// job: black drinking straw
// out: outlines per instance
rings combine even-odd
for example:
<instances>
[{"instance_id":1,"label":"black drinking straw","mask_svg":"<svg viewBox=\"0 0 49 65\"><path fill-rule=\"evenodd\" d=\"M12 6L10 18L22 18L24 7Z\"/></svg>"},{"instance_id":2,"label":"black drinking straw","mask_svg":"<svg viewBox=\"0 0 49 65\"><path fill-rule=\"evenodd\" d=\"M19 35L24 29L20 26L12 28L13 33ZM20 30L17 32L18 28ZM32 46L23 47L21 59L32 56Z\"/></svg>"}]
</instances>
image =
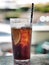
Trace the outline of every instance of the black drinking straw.
<instances>
[{"instance_id":1,"label":"black drinking straw","mask_svg":"<svg viewBox=\"0 0 49 65\"><path fill-rule=\"evenodd\" d=\"M31 21L30 21L32 24L33 12L34 2L33 4L32 2L31 14Z\"/></svg>"}]
</instances>

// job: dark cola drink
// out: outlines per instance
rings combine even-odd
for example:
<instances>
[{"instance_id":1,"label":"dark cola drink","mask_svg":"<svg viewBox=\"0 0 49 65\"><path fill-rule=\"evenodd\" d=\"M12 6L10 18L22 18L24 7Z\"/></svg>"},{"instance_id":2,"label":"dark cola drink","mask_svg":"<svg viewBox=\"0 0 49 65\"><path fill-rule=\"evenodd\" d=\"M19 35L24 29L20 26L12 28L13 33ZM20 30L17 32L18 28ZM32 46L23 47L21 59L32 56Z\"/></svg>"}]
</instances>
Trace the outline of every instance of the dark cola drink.
<instances>
[{"instance_id":1,"label":"dark cola drink","mask_svg":"<svg viewBox=\"0 0 49 65\"><path fill-rule=\"evenodd\" d=\"M11 28L12 34L12 41L13 49L14 59L17 60L25 60L30 59L30 51L31 39L31 35L32 29L28 27L27 29L27 27L25 28L26 27L18 29L14 28Z\"/></svg>"}]
</instances>

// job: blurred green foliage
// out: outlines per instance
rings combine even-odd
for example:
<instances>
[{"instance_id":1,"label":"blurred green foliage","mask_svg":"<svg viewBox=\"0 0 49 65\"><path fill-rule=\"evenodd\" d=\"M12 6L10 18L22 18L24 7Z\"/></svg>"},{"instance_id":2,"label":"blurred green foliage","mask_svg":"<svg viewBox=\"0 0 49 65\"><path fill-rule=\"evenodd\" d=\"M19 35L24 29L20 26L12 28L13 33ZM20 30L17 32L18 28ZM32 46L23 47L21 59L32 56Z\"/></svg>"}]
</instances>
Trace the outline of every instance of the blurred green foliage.
<instances>
[{"instance_id":1,"label":"blurred green foliage","mask_svg":"<svg viewBox=\"0 0 49 65\"><path fill-rule=\"evenodd\" d=\"M30 9L29 5L27 6L26 6L16 9L7 9L9 8L4 9L0 9L0 13L3 13L6 20L9 20L11 18L17 18L21 17L22 13L26 12Z\"/></svg>"},{"instance_id":2,"label":"blurred green foliage","mask_svg":"<svg viewBox=\"0 0 49 65\"><path fill-rule=\"evenodd\" d=\"M5 12L5 19L9 20L11 18L19 18L23 12L27 12L30 8L28 7L22 7L18 9L14 9L16 10L12 11L13 10Z\"/></svg>"},{"instance_id":3,"label":"blurred green foliage","mask_svg":"<svg viewBox=\"0 0 49 65\"><path fill-rule=\"evenodd\" d=\"M8 11L10 12L5 13L5 19L8 20L11 18L19 18L20 17L20 13L15 11L10 11L12 12Z\"/></svg>"},{"instance_id":4,"label":"blurred green foliage","mask_svg":"<svg viewBox=\"0 0 49 65\"><path fill-rule=\"evenodd\" d=\"M45 4L36 4L35 7L35 11L44 12L45 13L49 12L49 3Z\"/></svg>"},{"instance_id":5,"label":"blurred green foliage","mask_svg":"<svg viewBox=\"0 0 49 65\"><path fill-rule=\"evenodd\" d=\"M25 12L29 10L29 7L23 7L19 9L23 12Z\"/></svg>"}]
</instances>

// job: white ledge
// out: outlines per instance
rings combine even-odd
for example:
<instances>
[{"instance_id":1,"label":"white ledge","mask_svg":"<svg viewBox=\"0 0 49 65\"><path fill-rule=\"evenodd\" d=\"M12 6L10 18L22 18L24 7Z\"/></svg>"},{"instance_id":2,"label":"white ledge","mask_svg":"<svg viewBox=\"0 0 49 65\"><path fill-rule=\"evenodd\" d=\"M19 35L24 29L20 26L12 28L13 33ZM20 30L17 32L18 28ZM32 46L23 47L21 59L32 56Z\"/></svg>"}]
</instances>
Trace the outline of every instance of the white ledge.
<instances>
[{"instance_id":1,"label":"white ledge","mask_svg":"<svg viewBox=\"0 0 49 65\"><path fill-rule=\"evenodd\" d=\"M44 25L46 26L34 26L33 24L32 29L34 31L49 31L49 26Z\"/></svg>"}]
</instances>

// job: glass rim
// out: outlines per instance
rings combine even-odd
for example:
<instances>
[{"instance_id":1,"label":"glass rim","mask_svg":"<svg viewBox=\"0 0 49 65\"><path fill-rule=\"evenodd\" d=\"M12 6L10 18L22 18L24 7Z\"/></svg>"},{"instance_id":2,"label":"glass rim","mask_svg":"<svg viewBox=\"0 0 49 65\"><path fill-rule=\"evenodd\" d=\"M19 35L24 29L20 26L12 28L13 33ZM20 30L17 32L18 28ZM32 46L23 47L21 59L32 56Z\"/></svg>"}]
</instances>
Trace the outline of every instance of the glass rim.
<instances>
[{"instance_id":1,"label":"glass rim","mask_svg":"<svg viewBox=\"0 0 49 65\"><path fill-rule=\"evenodd\" d=\"M11 22L13 20L29 20L29 18L10 18Z\"/></svg>"},{"instance_id":2,"label":"glass rim","mask_svg":"<svg viewBox=\"0 0 49 65\"><path fill-rule=\"evenodd\" d=\"M11 27L21 28L22 27L31 27L30 19L26 18L10 18L10 21Z\"/></svg>"},{"instance_id":3,"label":"glass rim","mask_svg":"<svg viewBox=\"0 0 49 65\"><path fill-rule=\"evenodd\" d=\"M10 18L10 23L13 23L11 22L16 23L27 23L25 22L30 23L30 19L28 18Z\"/></svg>"}]
</instances>

